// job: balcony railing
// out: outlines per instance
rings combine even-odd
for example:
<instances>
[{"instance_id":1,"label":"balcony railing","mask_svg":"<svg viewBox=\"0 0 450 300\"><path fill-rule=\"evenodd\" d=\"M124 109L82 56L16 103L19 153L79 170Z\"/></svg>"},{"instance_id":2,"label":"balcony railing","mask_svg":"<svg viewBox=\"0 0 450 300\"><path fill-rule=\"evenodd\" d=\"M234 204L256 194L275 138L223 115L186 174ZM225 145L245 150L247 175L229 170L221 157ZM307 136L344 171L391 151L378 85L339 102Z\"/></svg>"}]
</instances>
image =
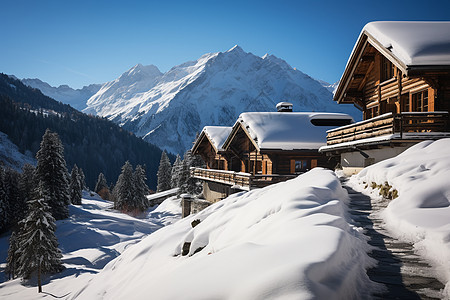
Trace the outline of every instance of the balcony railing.
<instances>
[{"instance_id":1,"label":"balcony railing","mask_svg":"<svg viewBox=\"0 0 450 300\"><path fill-rule=\"evenodd\" d=\"M259 174L255 175L248 173L220 170L213 169L191 168L190 172L192 177L196 178L220 183L232 186L242 190L249 190L253 188L257 188L266 186L275 183L288 180L297 176L298 175L279 175L275 174L269 175L263 175Z\"/></svg>"},{"instance_id":2,"label":"balcony railing","mask_svg":"<svg viewBox=\"0 0 450 300\"><path fill-rule=\"evenodd\" d=\"M406 112L397 114L391 113L384 114L380 116L338 128L327 131L327 146L370 138L378 137L386 135L395 135L392 139L401 139L412 136L409 133L419 133L426 136L426 133L438 133L436 132L446 133L450 132L449 123L449 112ZM431 138L437 135L430 135Z\"/></svg>"}]
</instances>

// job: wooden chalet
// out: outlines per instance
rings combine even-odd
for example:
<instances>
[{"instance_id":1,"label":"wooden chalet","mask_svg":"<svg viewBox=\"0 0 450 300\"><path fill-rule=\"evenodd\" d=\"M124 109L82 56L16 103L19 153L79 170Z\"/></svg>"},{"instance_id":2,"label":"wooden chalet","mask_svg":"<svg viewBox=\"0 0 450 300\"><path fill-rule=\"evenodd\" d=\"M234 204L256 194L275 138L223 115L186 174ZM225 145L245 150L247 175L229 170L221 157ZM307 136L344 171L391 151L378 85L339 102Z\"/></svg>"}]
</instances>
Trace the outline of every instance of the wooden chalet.
<instances>
[{"instance_id":1,"label":"wooden chalet","mask_svg":"<svg viewBox=\"0 0 450 300\"><path fill-rule=\"evenodd\" d=\"M437 139L450 136L449 129L450 89L450 22L374 22L366 25L360 35L347 64L333 99L341 104L350 103L361 109L363 113L363 121L331 130L327 134L327 144L319 150L331 156L340 156L342 166L348 174L355 173L366 166L398 154L417 142L428 139Z\"/></svg>"},{"instance_id":2,"label":"wooden chalet","mask_svg":"<svg viewBox=\"0 0 450 300\"><path fill-rule=\"evenodd\" d=\"M222 165L227 168L219 169L191 169L191 175L204 181L204 195L206 199L213 199L217 200L225 197L232 193L232 189L248 190L285 180L318 166L325 167L335 167L336 161L318 152L319 148L326 143L326 131L340 125L350 124L353 120L349 115L337 113L315 113L293 112L281 107L279 112L250 112L241 114L223 144L221 155L228 161ZM200 136L193 149L194 154L201 153L200 149L206 149L208 143L201 140L202 136ZM214 153L202 155L210 160ZM202 142L206 145L201 148Z\"/></svg>"},{"instance_id":3,"label":"wooden chalet","mask_svg":"<svg viewBox=\"0 0 450 300\"><path fill-rule=\"evenodd\" d=\"M208 170L209 169L228 170L228 162L225 155L225 150L222 148L223 144L232 130L232 127L220 126L205 126L200 134L196 140L192 149L192 153L195 155L200 155L205 162Z\"/></svg>"}]
</instances>

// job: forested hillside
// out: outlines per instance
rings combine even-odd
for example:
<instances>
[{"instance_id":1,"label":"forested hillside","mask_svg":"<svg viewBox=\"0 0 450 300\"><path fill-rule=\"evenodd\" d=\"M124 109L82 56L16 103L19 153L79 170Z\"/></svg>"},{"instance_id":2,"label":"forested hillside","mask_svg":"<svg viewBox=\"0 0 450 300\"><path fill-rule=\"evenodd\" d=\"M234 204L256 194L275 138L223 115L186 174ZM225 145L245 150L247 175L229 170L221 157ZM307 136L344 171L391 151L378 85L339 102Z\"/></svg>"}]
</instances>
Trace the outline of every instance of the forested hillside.
<instances>
[{"instance_id":1,"label":"forested hillside","mask_svg":"<svg viewBox=\"0 0 450 300\"><path fill-rule=\"evenodd\" d=\"M84 170L88 186L93 188L100 171L105 175L108 182L115 182L125 161L128 160L134 165L138 164L145 165L148 179L147 184L154 190L156 186L156 175L162 150L155 146L145 142L106 119L86 115L69 106L56 101L44 95L38 90L26 86L19 81L4 74L0 74L0 131L6 133L12 142L16 144L21 152L30 151L33 156L37 152L42 136L47 128L58 133L63 143L65 157L69 171L75 163Z\"/></svg>"}]
</instances>

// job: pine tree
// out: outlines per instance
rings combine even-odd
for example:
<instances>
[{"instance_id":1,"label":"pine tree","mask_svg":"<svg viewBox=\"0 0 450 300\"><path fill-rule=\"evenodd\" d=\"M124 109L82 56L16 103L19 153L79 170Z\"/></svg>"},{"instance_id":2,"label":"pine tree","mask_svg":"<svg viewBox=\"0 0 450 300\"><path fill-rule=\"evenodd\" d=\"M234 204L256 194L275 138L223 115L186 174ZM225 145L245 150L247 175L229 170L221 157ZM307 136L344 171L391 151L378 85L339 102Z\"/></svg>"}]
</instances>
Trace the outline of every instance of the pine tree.
<instances>
[{"instance_id":1,"label":"pine tree","mask_svg":"<svg viewBox=\"0 0 450 300\"><path fill-rule=\"evenodd\" d=\"M100 195L102 199L107 200L110 198L110 191L108 187L106 179L103 173L100 173L98 177L98 178L94 191L95 192Z\"/></svg>"},{"instance_id":2,"label":"pine tree","mask_svg":"<svg viewBox=\"0 0 450 300\"><path fill-rule=\"evenodd\" d=\"M75 164L73 168L72 167L70 186L70 195L71 203L75 205L80 205L82 204L81 200L82 196L82 190L81 183L79 175L79 170L76 164Z\"/></svg>"},{"instance_id":3,"label":"pine tree","mask_svg":"<svg viewBox=\"0 0 450 300\"><path fill-rule=\"evenodd\" d=\"M55 234L56 227L55 220L50 212L50 208L47 204L45 198L31 200L28 203L29 210L27 218L21 222L21 229L20 240L25 242L19 243L19 247L15 253L18 254L16 274L26 279L30 278L36 272L38 280L38 292L42 292L41 281L41 274L61 272L64 268L61 261L62 256L61 252L58 248L58 243Z\"/></svg>"},{"instance_id":4,"label":"pine tree","mask_svg":"<svg viewBox=\"0 0 450 300\"><path fill-rule=\"evenodd\" d=\"M17 277L18 259L19 254L17 251L19 247L20 243L19 242L19 226L16 226L14 230L12 232L9 241L9 246L8 251L7 262L5 270L5 272L8 276L8 279L13 279Z\"/></svg>"},{"instance_id":5,"label":"pine tree","mask_svg":"<svg viewBox=\"0 0 450 300\"><path fill-rule=\"evenodd\" d=\"M204 167L203 160L197 155L192 154L191 150L188 150L184 155L182 173L180 177L180 193L200 194L202 191L202 186L200 181L190 176L190 169L193 167Z\"/></svg>"},{"instance_id":6,"label":"pine tree","mask_svg":"<svg viewBox=\"0 0 450 300\"><path fill-rule=\"evenodd\" d=\"M158 179L157 188L157 192L168 190L171 188L171 169L172 169L170 161L165 151L162 151L160 162L157 174L157 181Z\"/></svg>"},{"instance_id":7,"label":"pine tree","mask_svg":"<svg viewBox=\"0 0 450 300\"><path fill-rule=\"evenodd\" d=\"M171 188L175 188L180 187L180 178L182 169L182 165L183 163L180 156L177 153L176 159L173 165L171 175Z\"/></svg>"},{"instance_id":8,"label":"pine tree","mask_svg":"<svg viewBox=\"0 0 450 300\"><path fill-rule=\"evenodd\" d=\"M19 184L19 173L12 169L6 169L4 176L4 185L6 193L6 197L8 202L8 208L9 210L8 214L10 226L14 226L22 219L23 219L26 213L27 207L24 197L20 195Z\"/></svg>"},{"instance_id":9,"label":"pine tree","mask_svg":"<svg viewBox=\"0 0 450 300\"><path fill-rule=\"evenodd\" d=\"M149 188L146 184L146 177L145 170L141 165L137 165L134 174L133 172L134 193L134 197L133 204L134 208L140 212L144 211L148 206L148 201L146 197L148 193Z\"/></svg>"},{"instance_id":10,"label":"pine tree","mask_svg":"<svg viewBox=\"0 0 450 300\"><path fill-rule=\"evenodd\" d=\"M35 187L37 185L35 175L35 167L30 164L25 164L22 169L22 172L19 178L19 188L21 196L24 199L25 203L33 198L36 198L35 195L36 190Z\"/></svg>"},{"instance_id":11,"label":"pine tree","mask_svg":"<svg viewBox=\"0 0 450 300\"><path fill-rule=\"evenodd\" d=\"M134 188L133 181L133 169L131 164L127 160L126 163L123 165L121 174L120 174L115 188L116 192L116 209L123 211L128 211L128 209L131 205L133 201L133 192Z\"/></svg>"},{"instance_id":12,"label":"pine tree","mask_svg":"<svg viewBox=\"0 0 450 300\"><path fill-rule=\"evenodd\" d=\"M79 178L82 189L83 190L88 190L88 188L86 184L85 177L85 175L82 168L80 167L78 168L79 174Z\"/></svg>"},{"instance_id":13,"label":"pine tree","mask_svg":"<svg viewBox=\"0 0 450 300\"><path fill-rule=\"evenodd\" d=\"M69 189L68 174L64 157L62 144L57 133L53 133L48 128L43 136L39 151L37 153L36 179L38 180L38 189L39 197L44 198L50 207L53 217L57 220L67 218L69 214L67 205L70 201Z\"/></svg>"},{"instance_id":14,"label":"pine tree","mask_svg":"<svg viewBox=\"0 0 450 300\"><path fill-rule=\"evenodd\" d=\"M4 175L4 171L2 167L0 167L0 233L5 231L8 229L9 225L9 202L7 198L7 195L5 187Z\"/></svg>"}]
</instances>

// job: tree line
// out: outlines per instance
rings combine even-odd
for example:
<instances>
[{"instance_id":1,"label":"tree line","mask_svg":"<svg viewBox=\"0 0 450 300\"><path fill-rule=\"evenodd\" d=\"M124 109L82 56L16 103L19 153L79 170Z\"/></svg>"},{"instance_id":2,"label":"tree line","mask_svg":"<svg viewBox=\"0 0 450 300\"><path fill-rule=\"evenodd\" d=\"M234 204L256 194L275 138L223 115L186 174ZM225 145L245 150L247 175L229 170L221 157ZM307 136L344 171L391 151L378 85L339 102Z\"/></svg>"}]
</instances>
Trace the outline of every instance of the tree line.
<instances>
[{"instance_id":1,"label":"tree line","mask_svg":"<svg viewBox=\"0 0 450 300\"><path fill-rule=\"evenodd\" d=\"M66 163L71 166L75 164L84 170L87 184L92 188L96 181L98 175L101 171L109 178L117 178L126 160L135 165L144 165L148 173L147 184L151 189L156 189L157 179L156 175L162 150L155 146L144 141L133 134L121 128L107 119L84 114L67 105L63 104L43 95L39 90L26 86L20 81L12 78L4 74L0 74L0 131L6 133L11 141L19 147L19 151L33 155L38 151L41 137L47 128L58 133L64 146ZM173 159L173 155L168 155Z\"/></svg>"},{"instance_id":2,"label":"tree line","mask_svg":"<svg viewBox=\"0 0 450 300\"><path fill-rule=\"evenodd\" d=\"M189 193L195 195L202 193L202 187L200 181L190 176L190 167L204 167L204 163L200 156L192 154L191 150L189 150L184 155L182 160L178 154L173 165L172 165L168 156L165 151L162 152L159 166L157 174L157 192L159 192L175 188L179 188L178 193Z\"/></svg>"}]
</instances>

